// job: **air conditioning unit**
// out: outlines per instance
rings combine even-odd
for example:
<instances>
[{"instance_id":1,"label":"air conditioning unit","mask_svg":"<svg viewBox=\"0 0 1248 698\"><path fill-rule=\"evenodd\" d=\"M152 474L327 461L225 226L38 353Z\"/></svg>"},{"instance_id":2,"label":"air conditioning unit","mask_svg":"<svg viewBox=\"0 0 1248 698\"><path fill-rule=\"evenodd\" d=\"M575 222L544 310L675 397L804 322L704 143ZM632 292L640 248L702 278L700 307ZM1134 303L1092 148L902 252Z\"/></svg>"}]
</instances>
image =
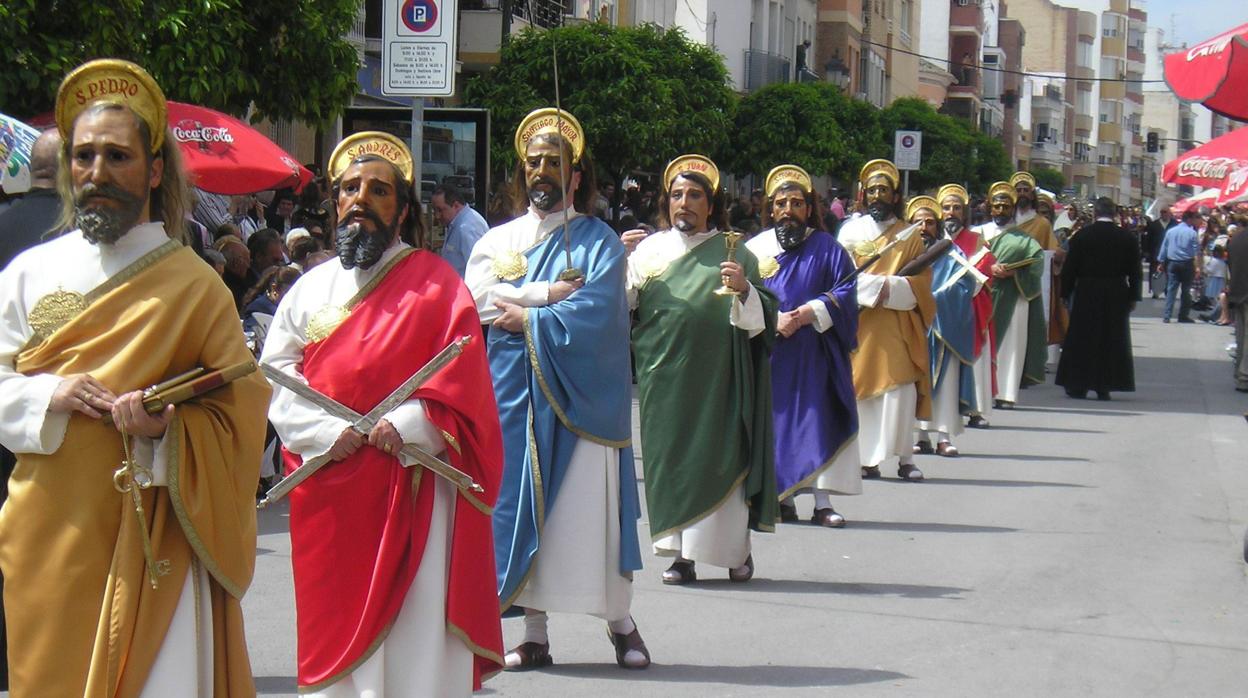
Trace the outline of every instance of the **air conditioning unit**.
<instances>
[{"instance_id":1,"label":"air conditioning unit","mask_svg":"<svg viewBox=\"0 0 1248 698\"><path fill-rule=\"evenodd\" d=\"M971 0L956 0L956 4L959 6L964 7L969 5Z\"/></svg>"}]
</instances>

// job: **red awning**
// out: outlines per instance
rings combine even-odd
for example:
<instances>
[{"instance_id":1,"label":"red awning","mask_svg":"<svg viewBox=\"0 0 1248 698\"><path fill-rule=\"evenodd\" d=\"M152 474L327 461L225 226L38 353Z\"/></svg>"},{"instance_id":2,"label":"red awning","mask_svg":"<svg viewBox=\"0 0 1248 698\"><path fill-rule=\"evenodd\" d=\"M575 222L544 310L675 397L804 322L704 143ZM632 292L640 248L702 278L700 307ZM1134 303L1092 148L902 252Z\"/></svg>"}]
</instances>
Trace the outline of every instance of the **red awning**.
<instances>
[{"instance_id":1,"label":"red awning","mask_svg":"<svg viewBox=\"0 0 1248 698\"><path fill-rule=\"evenodd\" d=\"M1241 128L1221 136L1166 163L1162 172L1162 182L1214 188L1219 190L1216 203L1220 205L1241 197L1248 188L1248 128Z\"/></svg>"},{"instance_id":2,"label":"red awning","mask_svg":"<svg viewBox=\"0 0 1248 698\"><path fill-rule=\"evenodd\" d=\"M1165 79L1172 91L1183 100L1202 103L1211 110L1233 119L1248 121L1248 24L1244 24L1186 50L1167 55L1164 64Z\"/></svg>"}]
</instances>

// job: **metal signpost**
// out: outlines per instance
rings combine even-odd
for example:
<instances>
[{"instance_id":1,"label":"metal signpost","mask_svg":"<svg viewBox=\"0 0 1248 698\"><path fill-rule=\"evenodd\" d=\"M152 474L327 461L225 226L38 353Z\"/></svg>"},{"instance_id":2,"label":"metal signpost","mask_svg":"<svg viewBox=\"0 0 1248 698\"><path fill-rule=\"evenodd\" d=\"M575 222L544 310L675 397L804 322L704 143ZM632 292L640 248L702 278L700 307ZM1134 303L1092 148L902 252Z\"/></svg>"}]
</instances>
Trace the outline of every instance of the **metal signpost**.
<instances>
[{"instance_id":1,"label":"metal signpost","mask_svg":"<svg viewBox=\"0 0 1248 698\"><path fill-rule=\"evenodd\" d=\"M453 95L457 40L457 5L443 0L383 0L382 80L380 89L385 96L413 96L411 143L414 185L419 187L422 180L424 97L445 97Z\"/></svg>"},{"instance_id":2,"label":"metal signpost","mask_svg":"<svg viewBox=\"0 0 1248 698\"><path fill-rule=\"evenodd\" d=\"M904 173L903 197L909 198L909 171L920 169L921 159L922 131L917 131L895 130L894 159L895 166Z\"/></svg>"}]
</instances>

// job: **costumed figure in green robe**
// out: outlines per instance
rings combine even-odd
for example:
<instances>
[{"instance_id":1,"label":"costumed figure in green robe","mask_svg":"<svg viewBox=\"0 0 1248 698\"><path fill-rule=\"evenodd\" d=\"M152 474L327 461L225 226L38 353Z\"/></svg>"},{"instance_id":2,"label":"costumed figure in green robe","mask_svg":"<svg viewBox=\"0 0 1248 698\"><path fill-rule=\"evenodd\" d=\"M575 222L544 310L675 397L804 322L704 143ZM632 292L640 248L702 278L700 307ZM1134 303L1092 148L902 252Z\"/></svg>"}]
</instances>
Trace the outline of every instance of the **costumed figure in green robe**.
<instances>
[{"instance_id":1,"label":"costumed figure in green robe","mask_svg":"<svg viewBox=\"0 0 1248 698\"><path fill-rule=\"evenodd\" d=\"M664 584L684 584L696 579L695 562L728 568L732 581L746 582L754 573L748 530L772 531L778 514L774 462L769 350L776 335L777 297L760 280L757 258L739 243L739 234L723 232L725 208L716 165L703 155L687 155L676 159L665 169L660 209L664 230L650 236L632 230L621 239L629 250L627 294L638 315L633 335L640 403L641 443L651 535L656 555L677 558L663 576Z\"/></svg>"}]
</instances>

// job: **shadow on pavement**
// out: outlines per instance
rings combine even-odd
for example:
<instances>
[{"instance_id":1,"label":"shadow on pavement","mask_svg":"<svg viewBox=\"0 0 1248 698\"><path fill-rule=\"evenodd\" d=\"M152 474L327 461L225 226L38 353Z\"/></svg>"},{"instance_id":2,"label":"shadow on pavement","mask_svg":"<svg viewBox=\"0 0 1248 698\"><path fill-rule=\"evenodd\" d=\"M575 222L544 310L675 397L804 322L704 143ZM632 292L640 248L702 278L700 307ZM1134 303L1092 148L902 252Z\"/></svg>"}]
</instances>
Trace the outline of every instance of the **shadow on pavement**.
<instances>
[{"instance_id":1,"label":"shadow on pavement","mask_svg":"<svg viewBox=\"0 0 1248 698\"><path fill-rule=\"evenodd\" d=\"M295 694L297 691L297 681L295 676L258 676L254 678L257 691L259 695L290 694Z\"/></svg>"},{"instance_id":2,"label":"shadow on pavement","mask_svg":"<svg viewBox=\"0 0 1248 698\"><path fill-rule=\"evenodd\" d=\"M1092 462L1088 459L1079 457L1056 455L1032 454L986 454L962 452L960 457L990 460L1031 461L1076 462Z\"/></svg>"},{"instance_id":3,"label":"shadow on pavement","mask_svg":"<svg viewBox=\"0 0 1248 698\"><path fill-rule=\"evenodd\" d=\"M289 532L289 510L284 504L272 509L261 510L257 512L257 535L280 534Z\"/></svg>"},{"instance_id":4,"label":"shadow on pavement","mask_svg":"<svg viewBox=\"0 0 1248 698\"><path fill-rule=\"evenodd\" d=\"M847 530L856 529L943 533L1012 533L1021 530L1017 528L994 526L923 522L855 521L848 523Z\"/></svg>"},{"instance_id":5,"label":"shadow on pavement","mask_svg":"<svg viewBox=\"0 0 1248 698\"><path fill-rule=\"evenodd\" d=\"M818 581L808 580L774 579L756 577L748 583L743 584L724 579L700 581L692 586L718 591L789 593L802 594L806 593L869 596L891 596L916 599L962 599L962 594L973 590L966 588L946 586L887 583Z\"/></svg>"},{"instance_id":6,"label":"shadow on pavement","mask_svg":"<svg viewBox=\"0 0 1248 698\"><path fill-rule=\"evenodd\" d=\"M1035 426L1009 425L1001 425L999 424L992 427L993 429L1015 431L1040 432L1101 434L1106 433L1102 430L1098 430L1073 428L1066 428Z\"/></svg>"},{"instance_id":7,"label":"shadow on pavement","mask_svg":"<svg viewBox=\"0 0 1248 698\"><path fill-rule=\"evenodd\" d=\"M966 485L992 487L1052 487L1075 488L1088 488L1088 485L1059 482L1031 481L984 479L948 478L936 476L924 480L924 484Z\"/></svg>"},{"instance_id":8,"label":"shadow on pavement","mask_svg":"<svg viewBox=\"0 0 1248 698\"><path fill-rule=\"evenodd\" d=\"M913 678L905 674L891 671L857 668L768 665L762 666L722 666L675 664L668 665L654 663L645 671L621 671L613 664L557 664L543 671L548 674L567 677L661 682L714 683L747 686L778 687L816 687L873 683Z\"/></svg>"},{"instance_id":9,"label":"shadow on pavement","mask_svg":"<svg viewBox=\"0 0 1248 698\"><path fill-rule=\"evenodd\" d=\"M1109 409L1098 410L1096 409L1088 409L1057 407L1027 406L1016 406L1012 411L1019 412L1043 412L1069 414L1077 414L1093 416L1139 416L1143 413ZM1071 403L1077 402L1071 399ZM1086 401L1078 401L1082 403L1086 403ZM999 428L995 426L992 428Z\"/></svg>"}]
</instances>

